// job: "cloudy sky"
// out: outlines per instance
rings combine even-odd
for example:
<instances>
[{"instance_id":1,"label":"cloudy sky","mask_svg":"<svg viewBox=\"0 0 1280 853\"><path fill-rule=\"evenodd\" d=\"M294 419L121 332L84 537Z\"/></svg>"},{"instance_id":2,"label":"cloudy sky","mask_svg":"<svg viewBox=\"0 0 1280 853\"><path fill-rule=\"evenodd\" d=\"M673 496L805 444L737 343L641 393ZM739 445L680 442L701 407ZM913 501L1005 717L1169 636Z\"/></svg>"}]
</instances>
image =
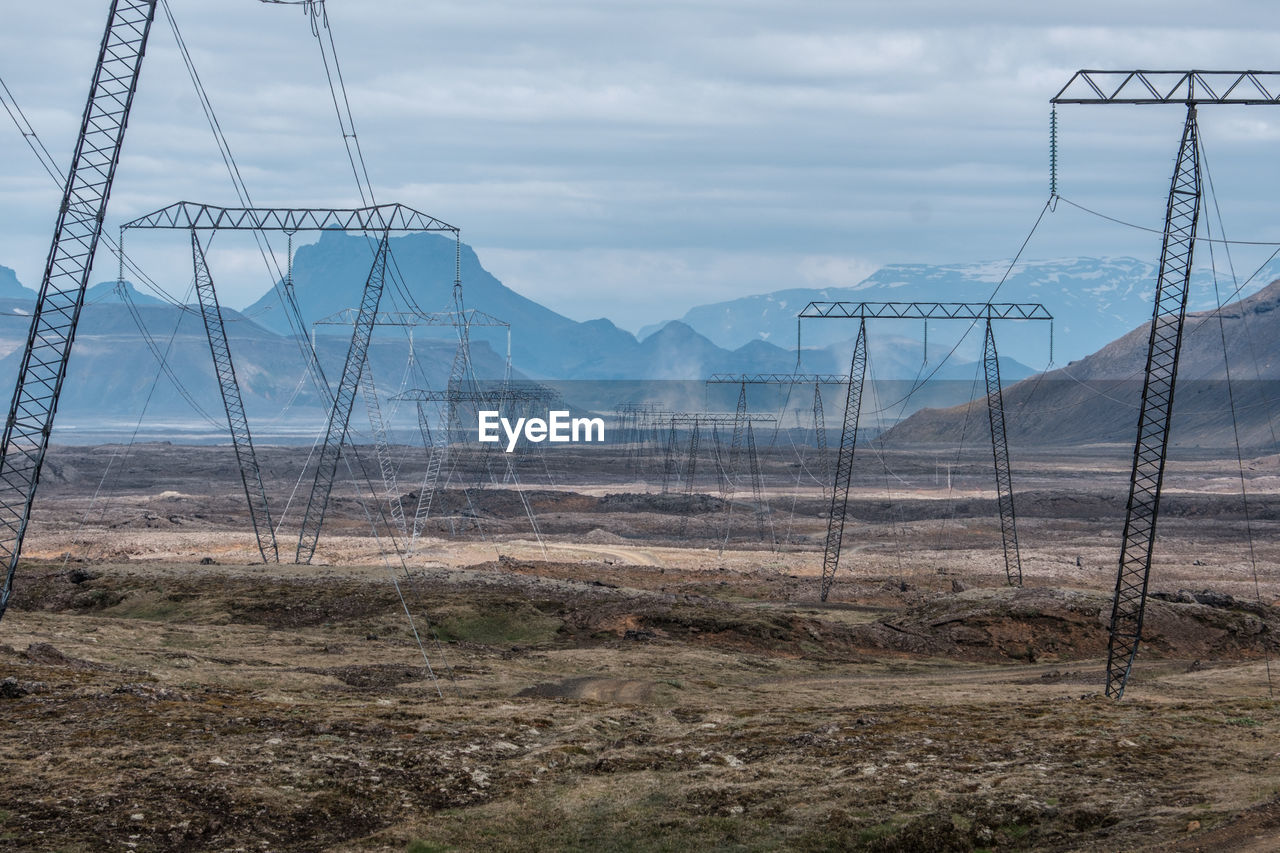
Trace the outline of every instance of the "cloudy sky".
<instances>
[{"instance_id":1,"label":"cloudy sky","mask_svg":"<svg viewBox=\"0 0 1280 853\"><path fill-rule=\"evenodd\" d=\"M578 320L606 315L626 329L677 316L693 305L787 287L853 284L885 263L983 261L1013 256L1047 198L1049 99L1078 68L1269 68L1280 61L1280 16L1273 2L1081 2L1073 3L794 0L328 0L329 14L378 201L401 201L459 226L486 266L512 287ZM257 204L351 206L358 202L317 49L301 10L244 0L170 0ZM157 17L108 218L109 227L181 198L231 204L235 198L162 13ZM1062 196L1121 219L1159 227L1183 114L1179 107L1068 106L1059 110ZM0 73L59 162L68 161L105 17L107 0L63 0L44 4L9 4L0 36ZM1280 107L1205 107L1201 134L1229 237L1279 241ZM59 195L11 124L0 125L0 262L37 286ZM1159 255L1158 238L1059 206L1039 227L1028 256ZM223 301L240 308L271 283L250 245L224 241L216 264ZM181 293L187 280L182 253L159 246L147 256L148 269ZM1271 250L1241 250L1239 264L1259 263ZM94 279L114 278L113 264L103 252Z\"/></svg>"}]
</instances>

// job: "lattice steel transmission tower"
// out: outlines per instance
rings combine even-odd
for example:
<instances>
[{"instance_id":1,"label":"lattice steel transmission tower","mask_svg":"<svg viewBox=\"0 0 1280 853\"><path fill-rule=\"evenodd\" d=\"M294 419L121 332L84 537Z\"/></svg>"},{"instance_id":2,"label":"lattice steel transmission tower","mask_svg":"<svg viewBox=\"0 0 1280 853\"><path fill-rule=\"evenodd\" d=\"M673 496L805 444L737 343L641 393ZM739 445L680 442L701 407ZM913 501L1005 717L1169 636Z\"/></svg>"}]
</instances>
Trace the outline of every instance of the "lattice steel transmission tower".
<instances>
[{"instance_id":1,"label":"lattice steel transmission tower","mask_svg":"<svg viewBox=\"0 0 1280 853\"><path fill-rule=\"evenodd\" d=\"M156 7L156 0L112 0L54 232L0 447L0 555L8 566L0 598L0 618L10 601L13 581L40 476L97 246Z\"/></svg>"},{"instance_id":2,"label":"lattice steel transmission tower","mask_svg":"<svg viewBox=\"0 0 1280 853\"><path fill-rule=\"evenodd\" d=\"M751 374L714 374L706 381L706 385L737 385L740 389L737 413L740 422L746 412L747 386L774 386L792 389L800 385L813 385L812 415L813 428L820 466L825 465L827 445L825 418L821 389L825 385L843 385L848 381L845 377L832 374L772 373ZM757 530L760 539L764 539L764 526L769 510L761 488L757 462L752 473L751 481L756 508ZM731 463L731 483L736 487L737 461L743 438L750 442L755 439L748 422L744 426L735 421L730 457ZM731 531L731 503L725 502L726 528L724 540L727 544ZM823 480L823 499L827 498L825 478L828 471L820 469ZM754 449L749 458L757 459Z\"/></svg>"},{"instance_id":3,"label":"lattice steel transmission tower","mask_svg":"<svg viewBox=\"0 0 1280 853\"><path fill-rule=\"evenodd\" d=\"M502 411L507 406L559 400L559 393L536 383L511 384L511 329L508 323L478 310L466 308L461 277L461 259L460 250L455 256L455 279L453 285L453 311L419 315L433 325L453 327L458 339L445 390L415 389L399 394L394 400L416 402L420 431L429 456L415 510L409 548L413 548L420 537L439 488L440 478L454 438L466 444L458 413L463 403L491 405ZM507 337L507 352L503 375L497 388L483 388L474 373L470 347L470 329L474 327L505 327ZM533 508L519 482L515 466L509 455L503 453L504 481L516 483L516 490L536 539L546 552ZM441 414L441 422L433 432L423 403L438 403ZM488 451L483 454L484 466L491 481L497 482ZM454 470L457 465L457 454L453 454Z\"/></svg>"},{"instance_id":4,"label":"lattice steel transmission tower","mask_svg":"<svg viewBox=\"0 0 1280 853\"><path fill-rule=\"evenodd\" d=\"M866 320L871 319L900 319L985 321L984 364L987 376L987 402L992 431L993 452L1007 581L1014 586L1021 585L1021 567L1016 530L1016 517L1004 425L1003 396L1000 392L998 364L991 324L997 320L1018 320L1053 321L1052 315L1039 303L845 302L811 302L798 314L798 323L805 319L855 319L859 321L859 329L852 358L840 449L837 459L828 529L825 545L820 597L826 602L839 565L867 362L866 343Z\"/></svg>"},{"instance_id":5,"label":"lattice steel transmission tower","mask_svg":"<svg viewBox=\"0 0 1280 853\"><path fill-rule=\"evenodd\" d=\"M320 393L331 406L326 433L302 525L295 560L307 564L313 557L332 489L357 387L364 371L369 343L378 312L386 271L391 233L446 232L458 239L458 229L424 213L396 203L359 208L233 208L181 201L124 224L122 234L127 230L188 230L197 246L199 232L236 231L275 231L292 235L300 231L338 230L378 236L371 269L363 288L360 307L347 322L354 328L337 392L328 387L312 348L309 353L317 369ZM236 429L237 418L230 401L241 399L234 370L218 370L218 376L251 512L255 513L256 490L251 485L258 476L251 437L246 422L242 431ZM215 299L201 298L201 308L217 364L216 334L222 323ZM266 518L265 496L260 509ZM258 545L265 550L261 530ZM220 333L225 348L225 332ZM225 358L230 365L229 349Z\"/></svg>"},{"instance_id":6,"label":"lattice steel transmission tower","mask_svg":"<svg viewBox=\"0 0 1280 853\"><path fill-rule=\"evenodd\" d=\"M1186 105L1186 115L1166 207L1160 263L1157 278L1123 536L1109 628L1106 696L1122 698L1140 642L1168 447L1169 432L1202 193L1196 108L1203 105L1280 105L1280 72L1242 71L1118 71L1081 70L1050 101L1055 106L1062 104Z\"/></svg>"},{"instance_id":7,"label":"lattice steel transmission tower","mask_svg":"<svg viewBox=\"0 0 1280 853\"><path fill-rule=\"evenodd\" d=\"M621 401L615 407L615 432L622 436L622 443L627 449L627 468L629 473L642 477L647 474L647 453L660 442L661 420L671 412L666 412L662 403L651 401Z\"/></svg>"},{"instance_id":8,"label":"lattice steel transmission tower","mask_svg":"<svg viewBox=\"0 0 1280 853\"><path fill-rule=\"evenodd\" d=\"M428 462L419 491L410 542L411 549L420 538L438 492L445 463L452 454L453 462L449 477L457 468L458 454L451 452L450 438L458 423L457 412L462 404L474 404L477 408L490 407L508 417L518 416L516 409L524 415L547 412L563 402L559 392L535 382L512 383L504 379L496 388L485 388L473 379L466 388L453 384L447 390L411 389L392 398L399 402L414 402L417 407L419 430L428 453ZM535 534L541 540L535 514L522 488L516 490ZM518 486L520 481L509 454L503 454L504 478ZM428 402L436 405L440 416L436 428L432 430L425 406ZM484 466L492 482L498 482L486 453ZM502 321L493 320L491 324L481 321L475 325L508 325ZM458 438L465 444L465 438L459 429ZM482 317L490 316L475 312Z\"/></svg>"},{"instance_id":9,"label":"lattice steel transmission tower","mask_svg":"<svg viewBox=\"0 0 1280 853\"><path fill-rule=\"evenodd\" d=\"M360 385L369 414L375 445L375 451L383 483L383 498L389 507L392 520L411 549L429 512L439 474L448 451L448 431L439 429L431 431L422 399L416 399L419 427L429 454L427 468L414 517L413 527L409 527L400 493L394 461L391 457L386 425L382 414L372 376L367 367ZM511 359L511 324L474 309L466 309L461 312L424 312L420 311L378 312L374 317L373 326L393 326L411 330L418 327L455 327L459 325L505 328L507 340L506 366L509 374ZM353 326L359 321L359 309L346 309L314 322L314 326L338 325ZM403 389L391 399L396 402L414 398ZM409 356L412 358L412 337Z\"/></svg>"},{"instance_id":10,"label":"lattice steel transmission tower","mask_svg":"<svg viewBox=\"0 0 1280 853\"><path fill-rule=\"evenodd\" d=\"M776 424L779 419L769 414L749 414L741 404L735 413L715 412L650 412L655 417L664 418L668 424L664 455L662 494L668 494L675 483L683 483L686 506L691 510L683 515L678 536L683 539L688 530L688 516L691 512L699 455L703 446L703 431L709 428L711 432L711 454L715 464L715 473L722 499L727 499L729 492L729 477L731 468L742 465L741 457L737 463L727 462L722 451L719 435L719 426L731 427L740 433L740 447L736 452L739 457L746 456L745 469L751 478L753 494L759 504L763 493L753 428L753 423ZM682 463L678 444L682 432L686 432L688 440Z\"/></svg>"}]
</instances>

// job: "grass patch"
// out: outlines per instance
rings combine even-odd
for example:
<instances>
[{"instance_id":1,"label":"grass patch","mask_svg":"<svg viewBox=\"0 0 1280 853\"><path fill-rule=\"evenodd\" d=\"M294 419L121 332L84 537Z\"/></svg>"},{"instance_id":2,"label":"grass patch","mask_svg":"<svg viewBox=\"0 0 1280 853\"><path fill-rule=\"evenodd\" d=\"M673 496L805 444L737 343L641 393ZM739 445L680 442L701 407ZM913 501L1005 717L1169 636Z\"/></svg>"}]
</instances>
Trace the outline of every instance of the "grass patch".
<instances>
[{"instance_id":1,"label":"grass patch","mask_svg":"<svg viewBox=\"0 0 1280 853\"><path fill-rule=\"evenodd\" d=\"M877 841L890 838L898 834L902 827L903 821L899 819L892 819L887 821L859 830L857 836L859 842L864 845Z\"/></svg>"},{"instance_id":2,"label":"grass patch","mask_svg":"<svg viewBox=\"0 0 1280 853\"><path fill-rule=\"evenodd\" d=\"M441 640L448 642L468 642L483 645L500 646L546 644L553 641L563 623L557 618L545 615L526 602L508 602L481 610L466 606L453 607L435 614L433 623Z\"/></svg>"},{"instance_id":3,"label":"grass patch","mask_svg":"<svg viewBox=\"0 0 1280 853\"><path fill-rule=\"evenodd\" d=\"M650 777L627 775L602 786L561 788L531 792L526 796L469 809L436 813L431 822L435 846L422 848L434 852L448 849L496 851L556 850L565 853L684 853L691 850L769 851L786 848L786 838L772 823L749 815L702 814Z\"/></svg>"},{"instance_id":4,"label":"grass patch","mask_svg":"<svg viewBox=\"0 0 1280 853\"><path fill-rule=\"evenodd\" d=\"M194 632L174 631L166 631L160 641L161 645L166 648L185 650L200 650L209 648L210 644L205 636Z\"/></svg>"},{"instance_id":5,"label":"grass patch","mask_svg":"<svg viewBox=\"0 0 1280 853\"><path fill-rule=\"evenodd\" d=\"M115 617L162 622L201 622L209 607L196 600L178 600L159 591L134 592L124 596L120 602L104 610L103 614Z\"/></svg>"},{"instance_id":6,"label":"grass patch","mask_svg":"<svg viewBox=\"0 0 1280 853\"><path fill-rule=\"evenodd\" d=\"M410 842L406 849L406 853L448 853L456 848L422 840L415 840Z\"/></svg>"}]
</instances>

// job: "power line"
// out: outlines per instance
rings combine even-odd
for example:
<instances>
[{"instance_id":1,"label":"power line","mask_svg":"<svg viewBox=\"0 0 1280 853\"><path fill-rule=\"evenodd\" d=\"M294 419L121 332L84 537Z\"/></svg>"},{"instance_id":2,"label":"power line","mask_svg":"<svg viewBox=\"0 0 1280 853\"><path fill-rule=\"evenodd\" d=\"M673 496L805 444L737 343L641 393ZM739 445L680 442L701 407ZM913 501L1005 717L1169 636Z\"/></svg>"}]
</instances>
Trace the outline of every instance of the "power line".
<instances>
[{"instance_id":1,"label":"power line","mask_svg":"<svg viewBox=\"0 0 1280 853\"><path fill-rule=\"evenodd\" d=\"M164 12L202 109L240 204L244 207L253 207L253 201L192 58L168 0L160 0ZM282 287L278 284L285 279L265 233L254 229L253 235L260 254L274 283L273 287L285 308L285 316L297 343L304 362L321 397L331 399L332 395L300 314L291 293L291 281Z\"/></svg>"},{"instance_id":2,"label":"power line","mask_svg":"<svg viewBox=\"0 0 1280 853\"><path fill-rule=\"evenodd\" d=\"M1089 208L1062 196L1056 196L1056 199L1065 202L1069 205L1085 213L1125 227L1159 235L1164 234L1161 229L1141 225L1117 218L1093 209ZM1257 241L1231 240L1207 236L1198 238L1198 241L1228 245L1242 245L1272 247L1280 247L1280 241Z\"/></svg>"},{"instance_id":3,"label":"power line","mask_svg":"<svg viewBox=\"0 0 1280 853\"><path fill-rule=\"evenodd\" d=\"M183 398L197 414L216 429L221 425L203 409L193 395L189 392L170 366L167 352L162 352L150 334L141 316L138 308L121 281L115 289L139 331L147 347L157 362L161 371L167 376ZM179 315L178 321L175 325L175 337L184 315ZM173 337L171 337L167 350L172 347Z\"/></svg>"},{"instance_id":4,"label":"power line","mask_svg":"<svg viewBox=\"0 0 1280 853\"><path fill-rule=\"evenodd\" d=\"M45 146L18 105L2 76L0 76L0 85L5 97L0 97L0 102L39 161L51 178L61 187L63 178L52 155Z\"/></svg>"},{"instance_id":5,"label":"power line","mask_svg":"<svg viewBox=\"0 0 1280 853\"><path fill-rule=\"evenodd\" d=\"M1229 351L1224 321L1220 309L1218 315L1219 334L1223 353L1229 409L1231 416L1243 514L1245 522L1249 558L1258 604L1262 602L1252 524L1239 430L1239 426L1232 383ZM1202 147L1200 153L1214 206L1219 222L1220 233L1225 233L1218 200L1210 172L1206 154ZM1274 697L1269 649L1263 643L1269 697ZM1211 265L1214 271L1215 296L1218 296L1218 283L1213 246L1210 242ZM1241 311L1241 318L1245 325L1246 342L1252 352L1252 342L1249 338L1247 322L1244 321L1245 312ZM1276 437L1269 410L1267 417L1274 445ZM1228 249L1227 255L1228 265L1234 280L1234 269ZM1206 216L1206 229L1212 229L1211 219ZM1218 306L1221 310L1221 300L1219 295Z\"/></svg>"}]
</instances>

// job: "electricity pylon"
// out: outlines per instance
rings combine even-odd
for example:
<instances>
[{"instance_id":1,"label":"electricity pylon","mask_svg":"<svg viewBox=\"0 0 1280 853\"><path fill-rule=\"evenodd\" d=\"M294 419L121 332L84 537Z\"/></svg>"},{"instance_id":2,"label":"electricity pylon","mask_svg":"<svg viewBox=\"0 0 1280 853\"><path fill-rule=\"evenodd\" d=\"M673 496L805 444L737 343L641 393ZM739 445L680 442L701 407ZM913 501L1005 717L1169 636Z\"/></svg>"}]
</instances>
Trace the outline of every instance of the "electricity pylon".
<instances>
[{"instance_id":1,"label":"electricity pylon","mask_svg":"<svg viewBox=\"0 0 1280 853\"><path fill-rule=\"evenodd\" d=\"M841 385L848 381L845 377L831 374L810 374L758 373L754 374L714 374L706 381L706 385L738 385L740 390L729 458L729 485L736 488L740 473L739 459L744 439L751 441L750 424L744 421L747 397L746 386L777 386L792 389L798 385L813 385L813 427L820 466L825 464L827 446L825 420L821 391L822 385ZM756 509L757 532L760 539L764 539L764 523L770 513L761 487L757 463L751 472L751 483ZM731 531L732 503L726 499L724 543L728 542ZM753 451L748 458L753 461L758 459ZM825 482L823 496L826 497Z\"/></svg>"},{"instance_id":2,"label":"electricity pylon","mask_svg":"<svg viewBox=\"0 0 1280 853\"><path fill-rule=\"evenodd\" d=\"M49 253L0 446L0 556L8 565L0 598L0 618L10 601L13 581L49 441L55 415L120 154L157 0L112 0L108 18L61 203Z\"/></svg>"},{"instance_id":3,"label":"electricity pylon","mask_svg":"<svg viewBox=\"0 0 1280 853\"><path fill-rule=\"evenodd\" d=\"M1186 105L1186 115L1167 201L1160 262L1158 270L1123 537L1109 626L1106 696L1122 698L1141 639L1167 452L1170 423L1189 292L1189 286L1202 193L1196 108L1203 105L1280 105L1280 72L1242 71L1115 71L1081 70L1050 101L1055 106L1062 104Z\"/></svg>"},{"instance_id":4,"label":"electricity pylon","mask_svg":"<svg viewBox=\"0 0 1280 853\"><path fill-rule=\"evenodd\" d=\"M337 394L327 384L310 340L303 340L317 377L320 394L331 407L319 464L310 494L295 556L296 562L309 563L314 555L331 491L357 388L364 368L375 321L386 316L378 313L385 273L391 233L448 232L457 237L459 229L424 213L396 203L359 208L229 208L190 202L178 202L124 224L121 236L127 230L188 230L198 246L197 233L231 230L285 232L338 230L379 236L372 267L363 288L360 308L351 315L352 336ZM258 499L252 483L258 474L247 423L238 432L236 426L244 411L234 412L231 403L241 397L233 370L217 371L252 516ZM200 303L207 330L221 328L216 298L201 298ZM260 549L266 558L265 541L255 515ZM284 283L287 299L292 302L292 282L287 276ZM212 330L209 337L218 363L218 350ZM267 517L264 495L260 511ZM205 269L212 297L212 281ZM196 265L204 258L200 252Z\"/></svg>"},{"instance_id":5,"label":"electricity pylon","mask_svg":"<svg viewBox=\"0 0 1280 853\"><path fill-rule=\"evenodd\" d=\"M1052 315L1039 303L845 302L811 302L799 314L797 319L858 319L859 329L851 365L841 444L837 460L820 590L821 600L826 601L839 565L866 366L866 320L871 319L901 319L986 321L985 364L987 376L987 401L992 430L993 455L1007 580L1010 585L1019 586L1022 582L1011 474L1004 430L1003 398L999 388L999 373L991 324L994 320L1023 320L1052 321Z\"/></svg>"}]
</instances>

